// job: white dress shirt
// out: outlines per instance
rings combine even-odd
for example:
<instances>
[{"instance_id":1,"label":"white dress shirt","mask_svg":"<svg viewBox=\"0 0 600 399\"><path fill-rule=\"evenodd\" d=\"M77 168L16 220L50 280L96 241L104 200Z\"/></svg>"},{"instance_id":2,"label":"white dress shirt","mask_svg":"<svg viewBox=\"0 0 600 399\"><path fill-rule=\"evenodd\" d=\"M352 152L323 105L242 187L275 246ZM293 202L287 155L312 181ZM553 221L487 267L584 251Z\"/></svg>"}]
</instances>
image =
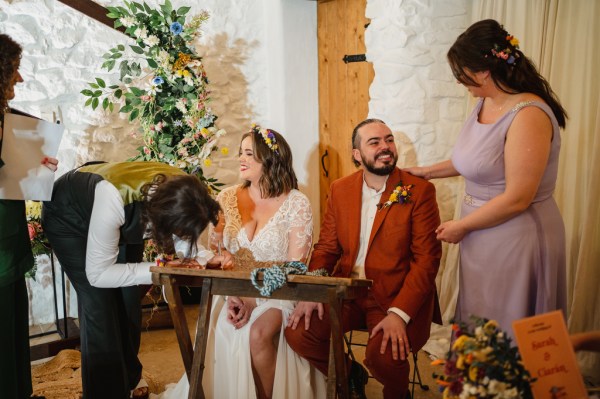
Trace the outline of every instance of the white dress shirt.
<instances>
[{"instance_id":1,"label":"white dress shirt","mask_svg":"<svg viewBox=\"0 0 600 399\"><path fill-rule=\"evenodd\" d=\"M123 200L117 188L107 181L101 181L96 185L94 202L89 227L86 254L86 274L91 286L102 288L109 288L130 286L144 284L152 284L150 268L156 264L152 262L128 263L116 263L119 251L120 229L125 222L125 216ZM205 264L213 256L212 251L208 251L198 244L198 253L193 255L200 264ZM179 257L187 255L189 244L174 237L174 242Z\"/></svg>"},{"instance_id":2,"label":"white dress shirt","mask_svg":"<svg viewBox=\"0 0 600 399\"><path fill-rule=\"evenodd\" d=\"M377 212L377 204L379 204L381 197L386 188L387 178L383 186L380 190L376 190L368 186L363 177L361 214L361 223L359 241L359 249L356 260L351 273L351 277L365 279L365 262L369 240L371 235L374 219ZM400 309L395 307L390 307L387 313L392 312L399 316L408 324L410 320L410 316Z\"/></svg>"}]
</instances>

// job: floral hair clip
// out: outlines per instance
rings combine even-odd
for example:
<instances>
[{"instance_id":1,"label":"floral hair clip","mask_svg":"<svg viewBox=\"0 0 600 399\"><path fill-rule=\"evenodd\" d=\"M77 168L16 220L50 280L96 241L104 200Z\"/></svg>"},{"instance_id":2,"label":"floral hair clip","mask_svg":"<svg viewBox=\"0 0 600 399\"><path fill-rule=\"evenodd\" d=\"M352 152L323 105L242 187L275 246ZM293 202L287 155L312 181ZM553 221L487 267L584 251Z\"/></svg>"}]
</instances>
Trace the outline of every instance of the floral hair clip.
<instances>
[{"instance_id":1,"label":"floral hair clip","mask_svg":"<svg viewBox=\"0 0 600 399\"><path fill-rule=\"evenodd\" d=\"M498 44L494 44L494 47L490 51L492 55L498 58L505 60L507 64L514 66L516 62L520 56L516 51L519 47L519 40L511 35L507 35L506 39L509 44L506 48L502 49L500 47Z\"/></svg>"},{"instance_id":2,"label":"floral hair clip","mask_svg":"<svg viewBox=\"0 0 600 399\"><path fill-rule=\"evenodd\" d=\"M395 203L405 204L406 203L411 203L410 198L412 195L411 189L415 186L411 184L405 186L401 180L390 195L389 199L385 203L381 203L377 205L379 210L385 209Z\"/></svg>"},{"instance_id":3,"label":"floral hair clip","mask_svg":"<svg viewBox=\"0 0 600 399\"><path fill-rule=\"evenodd\" d=\"M260 135L266 144L275 154L279 154L278 150L278 146L275 135L271 130L261 128L259 125L253 124L251 130L255 133Z\"/></svg>"}]
</instances>

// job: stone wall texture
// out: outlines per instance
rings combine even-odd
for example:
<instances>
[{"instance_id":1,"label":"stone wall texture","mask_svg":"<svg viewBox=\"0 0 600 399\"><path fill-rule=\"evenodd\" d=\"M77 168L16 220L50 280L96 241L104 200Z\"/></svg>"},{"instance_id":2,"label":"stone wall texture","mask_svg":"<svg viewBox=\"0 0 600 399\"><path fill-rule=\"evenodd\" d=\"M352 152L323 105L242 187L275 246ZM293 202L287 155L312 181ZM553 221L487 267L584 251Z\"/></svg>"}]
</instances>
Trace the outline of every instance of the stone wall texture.
<instances>
[{"instance_id":1,"label":"stone wall texture","mask_svg":"<svg viewBox=\"0 0 600 399\"><path fill-rule=\"evenodd\" d=\"M398 142L400 167L427 165L448 159L467 112L466 90L456 82L446 61L446 53L456 38L468 25L468 0L429 1L419 0L367 0L366 16L372 20L365 35L368 61L373 63L375 75L370 91L369 116L386 121L394 132ZM455 208L458 178L435 181L442 220L453 218Z\"/></svg>"}]
</instances>

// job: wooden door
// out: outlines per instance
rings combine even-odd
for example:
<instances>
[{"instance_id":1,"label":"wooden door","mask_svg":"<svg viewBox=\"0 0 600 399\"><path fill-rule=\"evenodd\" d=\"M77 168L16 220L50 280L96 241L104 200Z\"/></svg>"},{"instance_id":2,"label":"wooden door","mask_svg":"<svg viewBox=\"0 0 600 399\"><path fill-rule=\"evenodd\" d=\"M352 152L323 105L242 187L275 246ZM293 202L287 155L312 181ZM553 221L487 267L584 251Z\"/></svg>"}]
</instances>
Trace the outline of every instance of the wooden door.
<instances>
[{"instance_id":1,"label":"wooden door","mask_svg":"<svg viewBox=\"0 0 600 399\"><path fill-rule=\"evenodd\" d=\"M329 187L334 180L350 174L356 170L351 160L351 136L353 127L368 116L369 88L374 76L372 65L366 61L344 63L344 55L365 55L364 32L369 21L365 16L366 0L320 0L317 4L319 76L319 148L321 160L320 181L321 216L324 215Z\"/></svg>"}]
</instances>

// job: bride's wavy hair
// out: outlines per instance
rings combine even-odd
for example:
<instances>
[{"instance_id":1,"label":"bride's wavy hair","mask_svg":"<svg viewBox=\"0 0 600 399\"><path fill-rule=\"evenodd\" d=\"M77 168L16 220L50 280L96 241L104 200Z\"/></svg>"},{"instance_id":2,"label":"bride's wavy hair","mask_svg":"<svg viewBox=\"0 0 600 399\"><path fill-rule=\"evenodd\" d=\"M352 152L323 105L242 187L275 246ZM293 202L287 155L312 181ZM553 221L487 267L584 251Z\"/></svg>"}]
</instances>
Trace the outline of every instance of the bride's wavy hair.
<instances>
[{"instance_id":1,"label":"bride's wavy hair","mask_svg":"<svg viewBox=\"0 0 600 399\"><path fill-rule=\"evenodd\" d=\"M209 222L217 225L220 207L217 201L212 198L208 189L197 177L189 175L182 175L166 176L160 173L151 182L144 185L141 190L143 201L142 220L143 226L147 226L147 231L155 241L160 252L174 254L173 234L190 242L189 253L195 252L197 241Z\"/></svg>"},{"instance_id":2,"label":"bride's wavy hair","mask_svg":"<svg viewBox=\"0 0 600 399\"><path fill-rule=\"evenodd\" d=\"M1 119L8 108L8 99L7 97L8 85L10 85L17 70L22 53L22 47L6 34L0 34L0 117Z\"/></svg>"},{"instance_id":3,"label":"bride's wavy hair","mask_svg":"<svg viewBox=\"0 0 600 399\"><path fill-rule=\"evenodd\" d=\"M276 151L269 147L262 135L255 128L243 135L241 141L247 137L251 137L252 141L252 146L255 160L262 164L262 173L258 183L263 198L273 198L289 192L293 189L297 189L298 185L297 178L294 171L292 163L292 152L287 142L281 134L269 128L269 132L273 134L278 147ZM246 181L242 185L243 189L250 186L250 182ZM241 150L241 143L240 141L240 152Z\"/></svg>"}]
</instances>

